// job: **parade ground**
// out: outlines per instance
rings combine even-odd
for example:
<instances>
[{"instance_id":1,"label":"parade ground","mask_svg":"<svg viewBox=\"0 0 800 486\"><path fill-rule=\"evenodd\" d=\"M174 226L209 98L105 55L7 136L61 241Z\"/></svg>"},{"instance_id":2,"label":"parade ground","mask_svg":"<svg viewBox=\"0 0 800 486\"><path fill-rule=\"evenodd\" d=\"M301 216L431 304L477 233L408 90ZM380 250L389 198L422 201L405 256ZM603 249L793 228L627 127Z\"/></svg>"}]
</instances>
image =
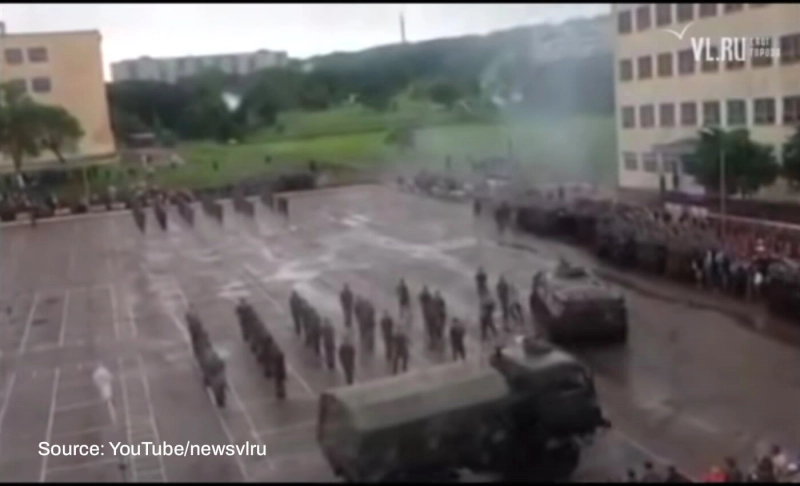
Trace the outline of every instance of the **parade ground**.
<instances>
[{"instance_id":1,"label":"parade ground","mask_svg":"<svg viewBox=\"0 0 800 486\"><path fill-rule=\"evenodd\" d=\"M317 398L322 389L343 384L342 373L325 370L295 335L288 313L288 296L294 287L342 332L343 322L338 295L344 284L374 302L378 312L397 312L395 286L404 277L415 299L424 284L442 293L450 313L468 320L467 358L482 360L491 349L477 339L474 273L483 264L493 286L501 272L516 285L526 302L533 273L556 264L559 245L531 240L534 252L498 243L489 225L474 221L471 207L428 199L385 186L365 185L291 195L289 222L257 203L255 219L236 214L227 200L223 225L196 209L195 227L188 226L171 206L167 231L157 226L149 209L146 233L140 233L128 211L0 228L0 477L4 481L329 481L335 479L315 444ZM800 442L800 356L793 348L744 329L726 315L625 289L630 315L630 341L626 347L575 351L594 370L602 404L614 425L587 447L575 481L603 481L621 476L627 467L640 467L644 460L669 461L692 474L730 454L749 458L761 441L777 441L789 447ZM273 382L263 377L239 333L233 306L243 296L254 305L287 357L288 400L276 402ZM204 322L214 346L226 360L230 386L227 407L219 410L205 390L193 358L183 314L191 303ZM154 456L116 457L109 443L137 444L148 441L177 445L263 445L267 455ZM430 366L447 359L427 350L418 314L412 332L410 368ZM379 342L375 356L357 355L356 381L374 380L390 374ZM40 456L39 443L66 445L104 445L102 456ZM100 363L113 373L113 397L104 403L91 377Z\"/></svg>"}]
</instances>

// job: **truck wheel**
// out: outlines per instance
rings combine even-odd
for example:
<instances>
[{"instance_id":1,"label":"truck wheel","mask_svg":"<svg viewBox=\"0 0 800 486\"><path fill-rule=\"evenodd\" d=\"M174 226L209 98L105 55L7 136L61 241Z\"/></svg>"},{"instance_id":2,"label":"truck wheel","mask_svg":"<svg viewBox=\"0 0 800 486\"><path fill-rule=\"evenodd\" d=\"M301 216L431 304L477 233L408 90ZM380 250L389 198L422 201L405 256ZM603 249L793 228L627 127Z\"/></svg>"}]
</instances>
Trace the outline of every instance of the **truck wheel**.
<instances>
[{"instance_id":1,"label":"truck wheel","mask_svg":"<svg viewBox=\"0 0 800 486\"><path fill-rule=\"evenodd\" d=\"M580 448L575 444L570 442L561 446L558 448L549 452L548 457L550 465L550 475L552 480L557 481L562 481L570 478L579 464L580 460Z\"/></svg>"}]
</instances>

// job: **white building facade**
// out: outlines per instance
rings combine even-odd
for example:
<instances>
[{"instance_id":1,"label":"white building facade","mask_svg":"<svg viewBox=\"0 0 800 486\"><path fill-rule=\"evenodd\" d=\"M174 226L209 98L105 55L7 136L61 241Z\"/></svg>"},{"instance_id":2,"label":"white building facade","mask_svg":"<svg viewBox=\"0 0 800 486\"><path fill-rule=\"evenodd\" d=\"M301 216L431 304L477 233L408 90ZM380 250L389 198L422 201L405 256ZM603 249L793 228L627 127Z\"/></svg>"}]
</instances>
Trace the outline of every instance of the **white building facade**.
<instances>
[{"instance_id":1,"label":"white building facade","mask_svg":"<svg viewBox=\"0 0 800 486\"><path fill-rule=\"evenodd\" d=\"M742 127L748 128L754 141L772 146L780 162L784 143L800 122L800 3L788 4L611 4L615 22L615 90L619 185L626 188L655 189L666 179L666 189L690 189L693 184L683 173L682 161L678 155L661 152L658 147L693 139L704 126L718 126L727 130ZM745 48L744 60L720 57L719 46L727 38L741 38L777 52L777 57L758 56ZM692 38L696 46L699 38L708 39L712 48L697 61ZM676 171L681 177L671 177Z\"/></svg>"},{"instance_id":2,"label":"white building facade","mask_svg":"<svg viewBox=\"0 0 800 486\"><path fill-rule=\"evenodd\" d=\"M190 56L171 58L155 58L145 57L113 63L111 67L112 79L115 82L130 80L146 80L173 83L182 78L192 76L209 69L217 69L227 74L236 75L246 75L266 68L284 66L288 63L288 57L286 52L260 50L252 53L247 53L201 56Z\"/></svg>"}]
</instances>

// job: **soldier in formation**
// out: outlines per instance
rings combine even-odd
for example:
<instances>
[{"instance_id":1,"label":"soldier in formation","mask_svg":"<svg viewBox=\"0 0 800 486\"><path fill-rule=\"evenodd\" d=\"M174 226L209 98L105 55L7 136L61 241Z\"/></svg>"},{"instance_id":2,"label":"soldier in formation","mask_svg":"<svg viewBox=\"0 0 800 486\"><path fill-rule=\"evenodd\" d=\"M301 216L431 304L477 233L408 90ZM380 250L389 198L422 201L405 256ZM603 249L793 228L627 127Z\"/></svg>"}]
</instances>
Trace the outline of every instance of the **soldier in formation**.
<instances>
[{"instance_id":1,"label":"soldier in formation","mask_svg":"<svg viewBox=\"0 0 800 486\"><path fill-rule=\"evenodd\" d=\"M434 294L431 302L432 308L432 322L431 326L432 336L431 335L434 350L442 351L445 345L444 336L447 319L447 310L445 301L438 290Z\"/></svg>"},{"instance_id":2,"label":"soldier in formation","mask_svg":"<svg viewBox=\"0 0 800 486\"><path fill-rule=\"evenodd\" d=\"M345 376L345 380L348 385L352 385L354 381L355 361L355 348L352 342L351 336L347 333L341 343L338 351L340 363Z\"/></svg>"},{"instance_id":3,"label":"soldier in formation","mask_svg":"<svg viewBox=\"0 0 800 486\"><path fill-rule=\"evenodd\" d=\"M330 371L335 369L336 354L335 337L335 331L330 319L325 318L322 325L321 332L326 365Z\"/></svg>"},{"instance_id":4,"label":"soldier in formation","mask_svg":"<svg viewBox=\"0 0 800 486\"><path fill-rule=\"evenodd\" d=\"M409 358L409 340L406 330L399 326L394 335L394 343L392 347L392 353L393 357L392 366L392 373L396 374L407 371Z\"/></svg>"},{"instance_id":5,"label":"soldier in formation","mask_svg":"<svg viewBox=\"0 0 800 486\"><path fill-rule=\"evenodd\" d=\"M321 353L321 319L315 308L309 305L304 306L304 314L303 322L305 323L306 341L306 345L310 347L316 357L320 357Z\"/></svg>"},{"instance_id":6,"label":"soldier in formation","mask_svg":"<svg viewBox=\"0 0 800 486\"><path fill-rule=\"evenodd\" d=\"M477 290L479 299L483 297L488 294L487 277L485 272L482 266L478 270L475 277Z\"/></svg>"},{"instance_id":7,"label":"soldier in formation","mask_svg":"<svg viewBox=\"0 0 800 486\"><path fill-rule=\"evenodd\" d=\"M401 321L410 320L411 311L410 302L410 293L404 279L401 279L399 283L397 288L397 292L399 304L399 316Z\"/></svg>"},{"instance_id":8,"label":"soldier in formation","mask_svg":"<svg viewBox=\"0 0 800 486\"><path fill-rule=\"evenodd\" d=\"M389 313L385 310L380 323L387 363L392 364L393 335L394 331L394 323Z\"/></svg>"},{"instance_id":9,"label":"soldier in formation","mask_svg":"<svg viewBox=\"0 0 800 486\"><path fill-rule=\"evenodd\" d=\"M286 396L286 383L287 375L284 355L280 349L276 347L274 351L273 374L275 381L275 388L276 398L280 401L285 400Z\"/></svg>"},{"instance_id":10,"label":"soldier in formation","mask_svg":"<svg viewBox=\"0 0 800 486\"><path fill-rule=\"evenodd\" d=\"M507 330L508 326L509 316L509 286L502 275L498 278L497 289L496 287L499 304L500 302L501 316L504 326Z\"/></svg>"},{"instance_id":11,"label":"soldier in formation","mask_svg":"<svg viewBox=\"0 0 800 486\"><path fill-rule=\"evenodd\" d=\"M423 288L419 295L419 302L425 331L428 338L429 347L432 349L434 344L433 339L433 327L434 313L432 297L426 285Z\"/></svg>"},{"instance_id":12,"label":"soldier in formation","mask_svg":"<svg viewBox=\"0 0 800 486\"><path fill-rule=\"evenodd\" d=\"M464 339L465 337L465 328L462 322L457 318L453 318L450 328L450 338L451 348L454 360L466 360L466 351Z\"/></svg>"},{"instance_id":13,"label":"soldier in formation","mask_svg":"<svg viewBox=\"0 0 800 486\"><path fill-rule=\"evenodd\" d=\"M352 324L353 308L353 295L347 283L344 287L340 293L340 302L342 307L344 318L344 325L348 328L350 328Z\"/></svg>"},{"instance_id":14,"label":"soldier in formation","mask_svg":"<svg viewBox=\"0 0 800 486\"><path fill-rule=\"evenodd\" d=\"M304 332L303 325L304 301L295 290L292 290L290 297L290 304L289 302L290 311L294 325L295 332L297 336L301 336Z\"/></svg>"},{"instance_id":15,"label":"soldier in formation","mask_svg":"<svg viewBox=\"0 0 800 486\"><path fill-rule=\"evenodd\" d=\"M359 335L362 349L369 353L374 352L375 334L375 327L376 327L374 306L367 299L357 296L355 306L355 312L358 325Z\"/></svg>"},{"instance_id":16,"label":"soldier in formation","mask_svg":"<svg viewBox=\"0 0 800 486\"><path fill-rule=\"evenodd\" d=\"M494 321L494 316L495 304L492 298L487 294L483 294L485 295L481 300L480 325L480 329L481 339L485 341L489 338L489 334L491 333L493 338L497 336L497 330Z\"/></svg>"}]
</instances>

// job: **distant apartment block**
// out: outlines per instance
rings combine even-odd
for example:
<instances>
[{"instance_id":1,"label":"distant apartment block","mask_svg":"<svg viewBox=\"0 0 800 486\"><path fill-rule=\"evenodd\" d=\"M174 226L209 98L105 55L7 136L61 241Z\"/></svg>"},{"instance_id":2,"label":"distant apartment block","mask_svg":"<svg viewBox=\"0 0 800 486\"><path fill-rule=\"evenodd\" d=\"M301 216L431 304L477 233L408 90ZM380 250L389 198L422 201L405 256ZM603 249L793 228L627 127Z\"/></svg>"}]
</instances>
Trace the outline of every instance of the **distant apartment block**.
<instances>
[{"instance_id":1,"label":"distant apartment block","mask_svg":"<svg viewBox=\"0 0 800 486\"><path fill-rule=\"evenodd\" d=\"M286 52L278 52L263 50L249 53L201 56L190 56L170 58L156 58L144 57L133 60L128 60L112 63L111 69L113 82L132 80L146 80L173 83L182 78L195 75L205 70L217 69L227 74L236 75L246 75L266 68L284 66L288 63L288 57Z\"/></svg>"},{"instance_id":2,"label":"distant apartment block","mask_svg":"<svg viewBox=\"0 0 800 486\"><path fill-rule=\"evenodd\" d=\"M103 71L103 63L101 49L101 34L98 30L84 31L33 33L7 33L4 24L0 23L0 82L16 84L38 103L61 106L72 114L79 122L85 134L76 146L65 147L64 156L69 159L100 159L111 160L116 151L115 143L110 123ZM54 165L56 161L52 154L43 152L38 159L24 162L24 169L38 169ZM11 160L0 154L0 173L13 170Z\"/></svg>"},{"instance_id":3,"label":"distant apartment block","mask_svg":"<svg viewBox=\"0 0 800 486\"><path fill-rule=\"evenodd\" d=\"M780 162L783 145L800 121L800 4L665 3L661 4L611 4L615 21L615 94L618 146L618 170L620 187L656 189L664 179L667 189L689 190L698 189L684 173L685 158L692 152L697 133L702 127L747 128L755 141L771 146ZM778 51L779 57L747 55L721 58L720 45L727 38L756 39L759 47ZM709 39L709 48L697 61L691 38Z\"/></svg>"}]
</instances>

